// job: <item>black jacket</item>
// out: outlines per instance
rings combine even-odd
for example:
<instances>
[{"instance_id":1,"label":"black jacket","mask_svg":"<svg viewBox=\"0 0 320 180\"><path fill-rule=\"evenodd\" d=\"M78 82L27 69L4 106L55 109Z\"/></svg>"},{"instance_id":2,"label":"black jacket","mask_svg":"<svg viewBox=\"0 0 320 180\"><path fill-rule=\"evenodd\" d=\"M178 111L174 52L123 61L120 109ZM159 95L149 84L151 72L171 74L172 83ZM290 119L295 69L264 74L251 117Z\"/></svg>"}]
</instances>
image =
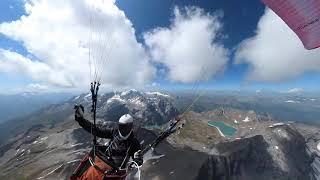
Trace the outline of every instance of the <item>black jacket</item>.
<instances>
[{"instance_id":1,"label":"black jacket","mask_svg":"<svg viewBox=\"0 0 320 180\"><path fill-rule=\"evenodd\" d=\"M126 140L121 139L118 132L118 128L116 127L97 127L95 131L95 129L92 123L87 120L83 118L76 118L76 120L79 124L81 126L87 131L90 133L94 134L98 137L103 138L110 139L109 143L105 152L107 156L111 158L112 163L118 167L123 168L126 164L128 161L130 156L136 163L140 165L144 162L143 161L142 157L137 158L139 159L134 159L134 153L141 149L140 143L139 142L135 137L133 131L131 134ZM124 160L126 156L129 156L127 158L125 163Z\"/></svg>"}]
</instances>

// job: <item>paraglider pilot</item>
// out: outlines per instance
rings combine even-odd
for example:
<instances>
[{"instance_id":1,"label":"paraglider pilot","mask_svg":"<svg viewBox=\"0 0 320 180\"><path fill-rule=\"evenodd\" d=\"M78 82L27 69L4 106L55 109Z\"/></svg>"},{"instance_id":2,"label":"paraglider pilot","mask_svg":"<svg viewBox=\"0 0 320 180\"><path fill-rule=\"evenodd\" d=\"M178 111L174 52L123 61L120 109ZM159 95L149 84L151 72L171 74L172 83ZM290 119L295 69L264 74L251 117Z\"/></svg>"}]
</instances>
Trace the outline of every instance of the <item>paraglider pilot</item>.
<instances>
[{"instance_id":1,"label":"paraglider pilot","mask_svg":"<svg viewBox=\"0 0 320 180\"><path fill-rule=\"evenodd\" d=\"M79 124L83 128L88 132L101 138L111 139L110 140L106 148L105 154L112 163L120 169L125 167L130 157L140 166L143 162L143 157L140 152L141 150L141 146L135 135L133 131L133 117L128 114L121 116L118 122L118 127L96 127L95 129L93 124L84 118L83 113L84 115L84 108L80 105L75 111L75 119Z\"/></svg>"}]
</instances>

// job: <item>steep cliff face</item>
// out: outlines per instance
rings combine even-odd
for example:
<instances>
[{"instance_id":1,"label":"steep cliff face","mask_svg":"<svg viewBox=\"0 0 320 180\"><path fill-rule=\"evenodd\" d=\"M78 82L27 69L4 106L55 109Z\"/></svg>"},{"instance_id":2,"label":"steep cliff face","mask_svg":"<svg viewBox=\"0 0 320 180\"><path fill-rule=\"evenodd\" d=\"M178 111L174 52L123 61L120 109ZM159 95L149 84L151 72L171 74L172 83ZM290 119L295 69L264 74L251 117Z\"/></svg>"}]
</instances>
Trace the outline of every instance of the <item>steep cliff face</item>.
<instances>
[{"instance_id":1,"label":"steep cliff face","mask_svg":"<svg viewBox=\"0 0 320 180\"><path fill-rule=\"evenodd\" d=\"M238 179L236 180L265 179L310 179L312 157L306 152L306 143L304 137L299 132L289 125L282 125L280 126L270 127L266 129L265 133L251 137L230 142L226 142L217 144L208 158L201 168L197 179L206 180L204 179L213 180Z\"/></svg>"},{"instance_id":2,"label":"steep cliff face","mask_svg":"<svg viewBox=\"0 0 320 180\"><path fill-rule=\"evenodd\" d=\"M298 128L301 133L302 133L306 140L306 146L307 152L312 159L310 177L311 180L316 180L320 179L320 134L319 127L315 126L313 126L311 127L303 124L299 124Z\"/></svg>"},{"instance_id":3,"label":"steep cliff face","mask_svg":"<svg viewBox=\"0 0 320 180\"><path fill-rule=\"evenodd\" d=\"M267 176L269 178L271 174L276 174L272 167L273 162L271 157L267 151L268 146L261 135L258 135L253 137L245 139L232 142L218 144L217 151L221 152L221 155L213 155L209 156L207 160L202 167L199 173L198 179L209 179L207 180L216 179L247 179L251 176L252 179L256 179L262 173L268 173ZM269 172L265 171L268 170Z\"/></svg>"}]
</instances>

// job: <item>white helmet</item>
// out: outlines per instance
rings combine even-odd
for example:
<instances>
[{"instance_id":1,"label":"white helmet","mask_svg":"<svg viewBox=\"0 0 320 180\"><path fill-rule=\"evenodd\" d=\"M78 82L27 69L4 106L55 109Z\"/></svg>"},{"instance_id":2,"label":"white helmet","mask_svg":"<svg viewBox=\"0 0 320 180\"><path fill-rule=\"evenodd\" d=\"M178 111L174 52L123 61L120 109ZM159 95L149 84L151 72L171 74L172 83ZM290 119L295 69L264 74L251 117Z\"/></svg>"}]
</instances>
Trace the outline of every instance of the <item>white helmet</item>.
<instances>
[{"instance_id":1,"label":"white helmet","mask_svg":"<svg viewBox=\"0 0 320 180\"><path fill-rule=\"evenodd\" d=\"M118 123L118 130L119 134L122 139L126 139L131 135L133 128L133 117L130 115L128 114L124 114L126 115L121 116Z\"/></svg>"}]
</instances>

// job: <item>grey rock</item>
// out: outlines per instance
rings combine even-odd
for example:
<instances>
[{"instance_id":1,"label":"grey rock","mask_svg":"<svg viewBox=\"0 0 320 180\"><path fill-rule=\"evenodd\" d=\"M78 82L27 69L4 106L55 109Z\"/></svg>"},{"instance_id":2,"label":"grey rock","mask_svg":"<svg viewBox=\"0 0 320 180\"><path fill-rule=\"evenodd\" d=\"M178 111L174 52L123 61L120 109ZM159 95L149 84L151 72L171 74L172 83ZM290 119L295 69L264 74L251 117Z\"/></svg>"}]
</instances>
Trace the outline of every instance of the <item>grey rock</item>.
<instances>
[{"instance_id":1,"label":"grey rock","mask_svg":"<svg viewBox=\"0 0 320 180\"><path fill-rule=\"evenodd\" d=\"M306 151L305 140L303 136L295 129L288 125L284 125L270 128L264 134L233 141L229 142L223 142L216 145L215 149L219 152L218 155L210 155L206 162L203 165L200 171L197 179L206 180L204 179L213 180L231 180L235 179L239 180L268 179L293 179L300 180L310 179L311 165L312 160Z\"/></svg>"}]
</instances>

